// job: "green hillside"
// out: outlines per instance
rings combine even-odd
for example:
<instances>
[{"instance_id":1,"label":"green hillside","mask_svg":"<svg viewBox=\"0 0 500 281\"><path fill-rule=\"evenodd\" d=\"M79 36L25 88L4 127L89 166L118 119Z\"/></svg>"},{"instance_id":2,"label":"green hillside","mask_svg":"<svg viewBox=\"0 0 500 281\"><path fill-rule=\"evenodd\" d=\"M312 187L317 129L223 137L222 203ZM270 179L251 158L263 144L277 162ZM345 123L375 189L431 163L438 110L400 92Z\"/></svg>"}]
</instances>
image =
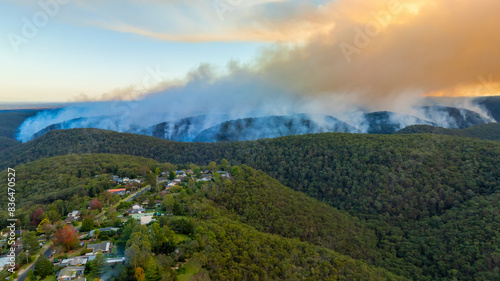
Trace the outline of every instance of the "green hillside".
<instances>
[{"instance_id":1,"label":"green hillside","mask_svg":"<svg viewBox=\"0 0 500 281\"><path fill-rule=\"evenodd\" d=\"M415 125L407 127L395 133L396 134L431 134L446 135L464 137L475 138L479 139L486 140L500 141L500 123L488 123L490 124L485 124L473 126L465 129L449 129L424 125Z\"/></svg>"},{"instance_id":2,"label":"green hillside","mask_svg":"<svg viewBox=\"0 0 500 281\"><path fill-rule=\"evenodd\" d=\"M175 143L149 137L89 129L51 132L40 138L9 150L2 156L1 164L27 162L38 158L64 154L95 152L144 156L161 162L207 164L211 161L219 162L225 158L233 165L245 164L264 171L285 185L359 218L375 231L377 246L382 256L376 263L398 274L420 280L450 280L456 277L460 280L497 280L500 263L500 248L498 192L500 188L500 143L448 136L428 134L382 136L378 135L327 134L295 136L248 142L234 142L209 144L193 143ZM227 205L228 209L243 217L246 223L253 225L250 214L242 214L237 206ZM271 227L261 224L259 229L268 231Z\"/></svg>"},{"instance_id":3,"label":"green hillside","mask_svg":"<svg viewBox=\"0 0 500 281\"><path fill-rule=\"evenodd\" d=\"M0 151L19 145L20 145L20 143L13 139L5 137L1 137L0 135Z\"/></svg>"},{"instance_id":4,"label":"green hillside","mask_svg":"<svg viewBox=\"0 0 500 281\"><path fill-rule=\"evenodd\" d=\"M216 176L214 181L205 184L189 181L174 200L178 207L176 213L177 217L188 218L193 226L178 233L186 234L192 237L179 247L184 255L196 257L213 280L403 280L403 278L375 266L381 255L377 248L375 234L355 218L288 188L261 172L243 166L233 168L235 178L229 181ZM72 210L84 208L94 193L99 194L110 186L109 180L104 179L104 174L117 174L129 176L142 175L164 165L150 159L121 155L99 154L61 156L40 160L16 166L18 214L25 229L34 228L30 221L31 215L39 207L46 211L51 221L56 221ZM132 235L135 231L142 231L142 226L131 224L131 233L124 230L117 243L124 246L125 253L135 243L149 243L153 246L148 254L169 254L155 249L154 238L136 237ZM164 217L159 220L161 225L167 224L173 229L177 229ZM144 268L152 268L146 257L140 265ZM6 214L2 212L2 224ZM177 252L170 255L176 258Z\"/></svg>"}]
</instances>

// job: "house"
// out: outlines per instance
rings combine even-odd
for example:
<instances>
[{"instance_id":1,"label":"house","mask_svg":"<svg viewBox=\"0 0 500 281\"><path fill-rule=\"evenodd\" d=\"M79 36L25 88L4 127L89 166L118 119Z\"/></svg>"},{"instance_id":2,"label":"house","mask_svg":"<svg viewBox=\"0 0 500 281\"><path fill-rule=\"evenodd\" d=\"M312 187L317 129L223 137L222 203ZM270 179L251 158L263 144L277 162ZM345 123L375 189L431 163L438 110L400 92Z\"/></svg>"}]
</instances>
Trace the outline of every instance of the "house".
<instances>
[{"instance_id":1,"label":"house","mask_svg":"<svg viewBox=\"0 0 500 281\"><path fill-rule=\"evenodd\" d=\"M229 178L230 176L230 174L228 172L224 171L217 171L218 174L222 176L220 177Z\"/></svg>"},{"instance_id":2,"label":"house","mask_svg":"<svg viewBox=\"0 0 500 281\"><path fill-rule=\"evenodd\" d=\"M146 210L140 205L139 204L135 204L132 206L127 211L127 213L130 214L138 214L145 213Z\"/></svg>"},{"instance_id":3,"label":"house","mask_svg":"<svg viewBox=\"0 0 500 281\"><path fill-rule=\"evenodd\" d=\"M83 276L85 270L85 266L69 266L64 268L58 273L57 278L58 281L75 280L77 280Z\"/></svg>"},{"instance_id":4,"label":"house","mask_svg":"<svg viewBox=\"0 0 500 281\"><path fill-rule=\"evenodd\" d=\"M95 255L90 256L90 255L86 256L81 256L64 259L60 262L60 266L85 266L86 263L94 259L95 257Z\"/></svg>"},{"instance_id":5,"label":"house","mask_svg":"<svg viewBox=\"0 0 500 281\"><path fill-rule=\"evenodd\" d=\"M73 217L68 217L63 221L67 224L71 224L74 220L75 221L77 220Z\"/></svg>"},{"instance_id":6,"label":"house","mask_svg":"<svg viewBox=\"0 0 500 281\"><path fill-rule=\"evenodd\" d=\"M111 249L111 245L109 241L105 241L100 243L94 244L89 244L87 245L87 249L91 249L93 254L97 254L98 252L105 253L110 253Z\"/></svg>"},{"instance_id":7,"label":"house","mask_svg":"<svg viewBox=\"0 0 500 281\"><path fill-rule=\"evenodd\" d=\"M109 258L105 261L110 265L113 265L118 263L122 263L123 264L125 262L126 258L124 257L118 257L116 258Z\"/></svg>"},{"instance_id":8,"label":"house","mask_svg":"<svg viewBox=\"0 0 500 281\"><path fill-rule=\"evenodd\" d=\"M122 179L123 183L127 183L131 180L129 178L125 177Z\"/></svg>"},{"instance_id":9,"label":"house","mask_svg":"<svg viewBox=\"0 0 500 281\"><path fill-rule=\"evenodd\" d=\"M176 182L172 181L169 181L166 186L168 187L166 188L168 188L172 187L176 185Z\"/></svg>"},{"instance_id":10,"label":"house","mask_svg":"<svg viewBox=\"0 0 500 281\"><path fill-rule=\"evenodd\" d=\"M123 183L123 179L118 176L114 175L113 174L113 178L112 181L119 184Z\"/></svg>"},{"instance_id":11,"label":"house","mask_svg":"<svg viewBox=\"0 0 500 281\"><path fill-rule=\"evenodd\" d=\"M107 228L99 228L100 233L103 234L105 232L115 232L119 230L119 228L109 227L105 227ZM89 232L89 236L93 236L95 231L96 230L92 230Z\"/></svg>"},{"instance_id":12,"label":"house","mask_svg":"<svg viewBox=\"0 0 500 281\"><path fill-rule=\"evenodd\" d=\"M109 189L107 190L108 192L113 194L117 194L121 196L125 195L127 192L125 188L122 188L118 189Z\"/></svg>"},{"instance_id":13,"label":"house","mask_svg":"<svg viewBox=\"0 0 500 281\"><path fill-rule=\"evenodd\" d=\"M73 212L69 213L67 217L72 217L76 219L74 220L79 220L81 215L81 211L71 211Z\"/></svg>"},{"instance_id":14,"label":"house","mask_svg":"<svg viewBox=\"0 0 500 281\"><path fill-rule=\"evenodd\" d=\"M177 171L175 171L175 173L177 176L178 177L183 178L187 176L185 175L187 175L185 171L181 170Z\"/></svg>"},{"instance_id":15,"label":"house","mask_svg":"<svg viewBox=\"0 0 500 281\"><path fill-rule=\"evenodd\" d=\"M197 180L197 182L201 181L205 181L206 182L211 180L212 178L212 176L208 175L202 175L202 178Z\"/></svg>"},{"instance_id":16,"label":"house","mask_svg":"<svg viewBox=\"0 0 500 281\"><path fill-rule=\"evenodd\" d=\"M10 267L10 257L4 256L6 257L0 257L0 271L2 271L7 268Z\"/></svg>"},{"instance_id":17,"label":"house","mask_svg":"<svg viewBox=\"0 0 500 281\"><path fill-rule=\"evenodd\" d=\"M155 208L159 208L161 205L162 200L154 200L155 202ZM146 200L142 203L143 209L145 206L146 208L149 203L149 199Z\"/></svg>"}]
</instances>

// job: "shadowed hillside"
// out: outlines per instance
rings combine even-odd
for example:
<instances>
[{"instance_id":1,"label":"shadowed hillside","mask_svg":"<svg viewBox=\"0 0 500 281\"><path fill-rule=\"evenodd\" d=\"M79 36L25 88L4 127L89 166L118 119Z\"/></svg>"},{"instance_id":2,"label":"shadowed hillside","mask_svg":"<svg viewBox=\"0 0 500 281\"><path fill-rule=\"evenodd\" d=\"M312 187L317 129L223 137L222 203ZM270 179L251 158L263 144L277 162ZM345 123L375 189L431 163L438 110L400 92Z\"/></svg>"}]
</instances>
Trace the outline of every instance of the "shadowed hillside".
<instances>
[{"instance_id":1,"label":"shadowed hillside","mask_svg":"<svg viewBox=\"0 0 500 281\"><path fill-rule=\"evenodd\" d=\"M500 123L490 123L488 124L478 125L464 129L449 129L437 127L422 125L418 125L410 126L399 131L394 134L429 134L446 135L464 137L481 139L482 140L487 140L500 141Z\"/></svg>"},{"instance_id":2,"label":"shadowed hillside","mask_svg":"<svg viewBox=\"0 0 500 281\"><path fill-rule=\"evenodd\" d=\"M37 114L41 110L29 109L24 110L0 110L0 136L11 138L15 139L15 137L18 127L28 118Z\"/></svg>"}]
</instances>

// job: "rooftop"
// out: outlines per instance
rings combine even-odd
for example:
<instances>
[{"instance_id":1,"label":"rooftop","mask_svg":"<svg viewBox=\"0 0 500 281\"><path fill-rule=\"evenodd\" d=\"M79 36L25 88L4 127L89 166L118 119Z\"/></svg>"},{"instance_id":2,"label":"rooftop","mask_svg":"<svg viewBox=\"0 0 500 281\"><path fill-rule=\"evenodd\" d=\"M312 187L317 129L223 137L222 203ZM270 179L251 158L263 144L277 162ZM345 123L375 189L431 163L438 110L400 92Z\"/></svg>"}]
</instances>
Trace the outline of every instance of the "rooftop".
<instances>
[{"instance_id":1,"label":"rooftop","mask_svg":"<svg viewBox=\"0 0 500 281\"><path fill-rule=\"evenodd\" d=\"M106 191L111 192L124 192L127 190L124 188L120 188L122 189L109 189Z\"/></svg>"},{"instance_id":2,"label":"rooftop","mask_svg":"<svg viewBox=\"0 0 500 281\"><path fill-rule=\"evenodd\" d=\"M78 272L82 272L85 270L85 266L69 266L62 269L61 270L58 275L59 276L67 276L76 277Z\"/></svg>"},{"instance_id":3,"label":"rooftop","mask_svg":"<svg viewBox=\"0 0 500 281\"><path fill-rule=\"evenodd\" d=\"M109 241L105 241L100 243L94 244L89 244L87 245L87 249L93 249L94 252L99 251L109 251L110 249L110 243Z\"/></svg>"}]
</instances>

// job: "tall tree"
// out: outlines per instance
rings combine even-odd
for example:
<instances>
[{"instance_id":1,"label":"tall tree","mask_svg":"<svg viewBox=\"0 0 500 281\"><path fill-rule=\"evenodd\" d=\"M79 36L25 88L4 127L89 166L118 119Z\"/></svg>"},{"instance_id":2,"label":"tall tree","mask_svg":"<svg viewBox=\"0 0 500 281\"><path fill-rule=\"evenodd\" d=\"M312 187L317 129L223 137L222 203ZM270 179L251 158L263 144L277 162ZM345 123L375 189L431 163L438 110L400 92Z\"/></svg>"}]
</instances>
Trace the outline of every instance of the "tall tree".
<instances>
[{"instance_id":1,"label":"tall tree","mask_svg":"<svg viewBox=\"0 0 500 281\"><path fill-rule=\"evenodd\" d=\"M80 231L85 232L89 231L93 229L94 229L95 225L93 217L87 216L85 217L84 217L82 221L82 225L80 229Z\"/></svg>"},{"instance_id":2,"label":"tall tree","mask_svg":"<svg viewBox=\"0 0 500 281\"><path fill-rule=\"evenodd\" d=\"M175 171L170 171L169 176L169 180L174 180L175 179L177 175L176 175Z\"/></svg>"},{"instance_id":3,"label":"tall tree","mask_svg":"<svg viewBox=\"0 0 500 281\"><path fill-rule=\"evenodd\" d=\"M40 255L35 264L34 275L38 276L42 279L52 274L53 272L53 266L51 262L42 254L43 255Z\"/></svg>"},{"instance_id":4,"label":"tall tree","mask_svg":"<svg viewBox=\"0 0 500 281\"><path fill-rule=\"evenodd\" d=\"M157 185L157 175L154 173L151 172L147 174L145 182L151 185L151 186L153 190L156 189Z\"/></svg>"},{"instance_id":5,"label":"tall tree","mask_svg":"<svg viewBox=\"0 0 500 281\"><path fill-rule=\"evenodd\" d=\"M170 195L165 196L161 204L161 206L166 212L170 214L173 212L173 208L175 201L173 195L169 194Z\"/></svg>"},{"instance_id":6,"label":"tall tree","mask_svg":"<svg viewBox=\"0 0 500 281\"><path fill-rule=\"evenodd\" d=\"M28 250L33 254L40 248L38 240L34 231L26 231L23 235L23 248L26 250Z\"/></svg>"},{"instance_id":7,"label":"tall tree","mask_svg":"<svg viewBox=\"0 0 500 281\"><path fill-rule=\"evenodd\" d=\"M133 245L129 247L128 246L125 252L126 258L127 263L131 266L135 268L140 264L140 258L141 260L140 253L141 251L138 245Z\"/></svg>"},{"instance_id":8,"label":"tall tree","mask_svg":"<svg viewBox=\"0 0 500 281\"><path fill-rule=\"evenodd\" d=\"M222 158L220 167L222 171L228 171L230 167L230 165L228 161L229 160L223 159Z\"/></svg>"},{"instance_id":9,"label":"tall tree","mask_svg":"<svg viewBox=\"0 0 500 281\"><path fill-rule=\"evenodd\" d=\"M175 249L174 244L175 246L175 232L171 231L167 226L161 227L159 223L155 223L149 226L149 232L151 237L151 241L152 251L156 254L165 253L163 254L168 254L170 251Z\"/></svg>"},{"instance_id":10,"label":"tall tree","mask_svg":"<svg viewBox=\"0 0 500 281\"><path fill-rule=\"evenodd\" d=\"M217 166L217 163L212 161L212 163L211 161L208 165L208 169L213 173L214 173Z\"/></svg>"},{"instance_id":11,"label":"tall tree","mask_svg":"<svg viewBox=\"0 0 500 281\"><path fill-rule=\"evenodd\" d=\"M148 256L146 263L146 267L145 274L146 280L151 281L156 281L160 280L160 276L158 271L158 267L156 262L154 258L152 256Z\"/></svg>"},{"instance_id":12,"label":"tall tree","mask_svg":"<svg viewBox=\"0 0 500 281\"><path fill-rule=\"evenodd\" d=\"M94 277L101 277L107 272L108 268L107 263L103 254L102 253L98 253L95 258L92 262L91 273Z\"/></svg>"}]
</instances>

